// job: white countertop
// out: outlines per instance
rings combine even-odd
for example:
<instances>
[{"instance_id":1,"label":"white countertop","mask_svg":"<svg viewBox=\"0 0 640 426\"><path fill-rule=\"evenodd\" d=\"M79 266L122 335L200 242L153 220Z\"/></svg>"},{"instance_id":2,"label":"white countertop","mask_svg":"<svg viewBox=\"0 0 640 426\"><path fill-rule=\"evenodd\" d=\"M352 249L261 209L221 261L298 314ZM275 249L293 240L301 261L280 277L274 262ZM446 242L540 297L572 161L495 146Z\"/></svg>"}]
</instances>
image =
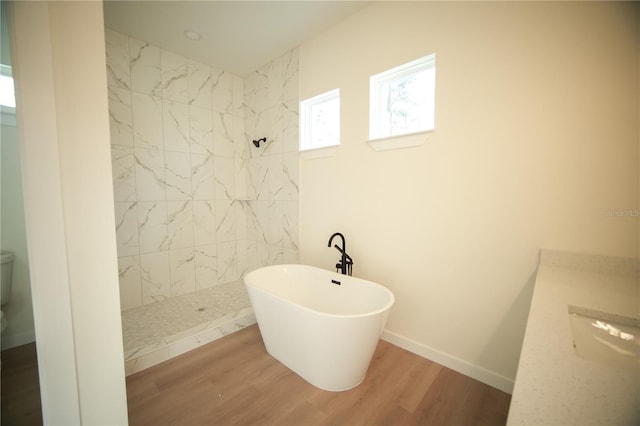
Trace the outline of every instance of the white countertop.
<instances>
[{"instance_id":1,"label":"white countertop","mask_svg":"<svg viewBox=\"0 0 640 426\"><path fill-rule=\"evenodd\" d=\"M570 317L568 307L572 305L595 311L612 313L637 320L640 315L640 284L637 260L588 255L579 255L555 251L543 250L537 276L508 418L507 425L640 425L640 364L636 363L634 368L619 368L577 356L574 349Z\"/></svg>"}]
</instances>

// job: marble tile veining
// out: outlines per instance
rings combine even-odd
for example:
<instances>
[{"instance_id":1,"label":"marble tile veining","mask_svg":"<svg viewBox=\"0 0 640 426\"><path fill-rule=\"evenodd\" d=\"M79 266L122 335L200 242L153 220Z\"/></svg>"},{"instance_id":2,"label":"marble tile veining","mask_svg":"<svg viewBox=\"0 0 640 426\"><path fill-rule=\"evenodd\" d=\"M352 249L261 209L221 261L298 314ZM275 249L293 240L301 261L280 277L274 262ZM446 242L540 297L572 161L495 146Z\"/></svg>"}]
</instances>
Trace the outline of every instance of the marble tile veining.
<instances>
[{"instance_id":1,"label":"marble tile veining","mask_svg":"<svg viewBox=\"0 0 640 426\"><path fill-rule=\"evenodd\" d=\"M297 152L293 153L285 153L283 161L283 176L281 196L283 200L299 200L299 165Z\"/></svg>"},{"instance_id":2,"label":"marble tile veining","mask_svg":"<svg viewBox=\"0 0 640 426\"><path fill-rule=\"evenodd\" d=\"M113 191L114 189L114 201L136 201L135 165L134 151L133 147L127 146L113 145L111 149L112 161Z\"/></svg>"},{"instance_id":3,"label":"marble tile veining","mask_svg":"<svg viewBox=\"0 0 640 426\"><path fill-rule=\"evenodd\" d=\"M215 188L215 196L216 200L223 200L227 201L233 199L235 194L234 166L235 164L233 158L219 157L215 160L214 166Z\"/></svg>"},{"instance_id":4,"label":"marble tile veining","mask_svg":"<svg viewBox=\"0 0 640 426\"><path fill-rule=\"evenodd\" d=\"M160 65L161 57L161 52L160 48L143 41L130 38L129 43L131 82L132 91L155 96L161 96L161 69Z\"/></svg>"},{"instance_id":5,"label":"marble tile veining","mask_svg":"<svg viewBox=\"0 0 640 426\"><path fill-rule=\"evenodd\" d=\"M191 163L192 195L194 200L213 200L215 195L214 166L214 156L207 154L202 155L198 154L191 154Z\"/></svg>"},{"instance_id":6,"label":"marble tile veining","mask_svg":"<svg viewBox=\"0 0 640 426\"><path fill-rule=\"evenodd\" d=\"M115 87L108 87L109 107L111 145L120 145L133 146L133 128L131 92L126 89Z\"/></svg>"},{"instance_id":7,"label":"marble tile veining","mask_svg":"<svg viewBox=\"0 0 640 426\"><path fill-rule=\"evenodd\" d=\"M140 93L133 92L132 97L132 116L134 133L133 133L134 146L144 148L163 149L162 101L161 98Z\"/></svg>"},{"instance_id":8,"label":"marble tile veining","mask_svg":"<svg viewBox=\"0 0 640 426\"><path fill-rule=\"evenodd\" d=\"M173 152L165 151L165 174L166 196L166 200L191 200L192 194L192 180L191 159L189 153L177 152Z\"/></svg>"},{"instance_id":9,"label":"marble tile veining","mask_svg":"<svg viewBox=\"0 0 640 426\"><path fill-rule=\"evenodd\" d=\"M192 60L188 60L188 84L189 104L207 108L211 108L212 96L212 84L211 67L205 64L197 62Z\"/></svg>"},{"instance_id":10,"label":"marble tile veining","mask_svg":"<svg viewBox=\"0 0 640 426\"><path fill-rule=\"evenodd\" d=\"M152 253L168 249L167 212L166 201L145 201L139 202L137 211L138 217L138 228L140 253Z\"/></svg>"},{"instance_id":11,"label":"marble tile veining","mask_svg":"<svg viewBox=\"0 0 640 426\"><path fill-rule=\"evenodd\" d=\"M195 256L194 249L192 247L174 250L169 250L171 282L171 297L188 293L195 291Z\"/></svg>"},{"instance_id":12,"label":"marble tile veining","mask_svg":"<svg viewBox=\"0 0 640 426\"><path fill-rule=\"evenodd\" d=\"M197 246L215 244L216 240L216 229L215 206L214 201L197 201L193 201L193 216L194 238L194 244Z\"/></svg>"},{"instance_id":13,"label":"marble tile veining","mask_svg":"<svg viewBox=\"0 0 640 426\"><path fill-rule=\"evenodd\" d=\"M169 100L164 100L163 105L164 148L168 151L176 151L186 153L190 153L189 128L189 113L187 105Z\"/></svg>"},{"instance_id":14,"label":"marble tile veining","mask_svg":"<svg viewBox=\"0 0 640 426\"><path fill-rule=\"evenodd\" d=\"M233 158L235 153L234 134L233 126L234 122L232 115L218 112L213 112L213 141L214 145L213 150L214 155L222 157L229 157Z\"/></svg>"},{"instance_id":15,"label":"marble tile veining","mask_svg":"<svg viewBox=\"0 0 640 426\"><path fill-rule=\"evenodd\" d=\"M213 115L209 109L202 108L194 106L189 106L189 129L191 152L193 154L203 154L213 155Z\"/></svg>"},{"instance_id":16,"label":"marble tile veining","mask_svg":"<svg viewBox=\"0 0 640 426\"><path fill-rule=\"evenodd\" d=\"M234 86L233 81L233 76L226 72L219 70L212 70L211 86L212 90L213 110L222 113L233 113L233 102L234 98L233 93Z\"/></svg>"},{"instance_id":17,"label":"marble tile veining","mask_svg":"<svg viewBox=\"0 0 640 426\"><path fill-rule=\"evenodd\" d=\"M229 200L220 200L216 202L216 208L215 213L217 222L216 225L216 240L219 242L228 242L236 240L236 224L233 201Z\"/></svg>"},{"instance_id":18,"label":"marble tile veining","mask_svg":"<svg viewBox=\"0 0 640 426\"><path fill-rule=\"evenodd\" d=\"M142 286L140 276L140 269L139 256L125 256L118 258L118 263L119 283L120 293L121 311L142 305Z\"/></svg>"},{"instance_id":19,"label":"marble tile veining","mask_svg":"<svg viewBox=\"0 0 640 426\"><path fill-rule=\"evenodd\" d=\"M240 77L144 41L106 29L105 39L114 198L122 310L148 304L233 281L250 268L297 258L298 234L297 202L299 197L298 134L298 53L295 49L272 60L246 77ZM190 336L176 348L157 347L151 358L186 350L197 340L208 338ZM264 137L268 141L257 149L250 141Z\"/></svg>"},{"instance_id":20,"label":"marble tile veining","mask_svg":"<svg viewBox=\"0 0 640 426\"><path fill-rule=\"evenodd\" d=\"M125 256L138 254L139 246L139 237L137 223L138 207L136 202L115 202L114 209L115 210L117 251L120 256Z\"/></svg>"},{"instance_id":21,"label":"marble tile veining","mask_svg":"<svg viewBox=\"0 0 640 426\"><path fill-rule=\"evenodd\" d=\"M283 106L284 107L283 126L282 134L283 142L283 148L285 153L298 153L299 149L299 104L297 99L290 101L286 101Z\"/></svg>"},{"instance_id":22,"label":"marble tile veining","mask_svg":"<svg viewBox=\"0 0 640 426\"><path fill-rule=\"evenodd\" d=\"M171 294L170 279L169 252L166 251L140 255L140 263L143 303L146 304L163 300L170 298Z\"/></svg>"},{"instance_id":23,"label":"marble tile veining","mask_svg":"<svg viewBox=\"0 0 640 426\"><path fill-rule=\"evenodd\" d=\"M217 272L218 276L217 280L221 283L228 282L238 279L237 260L237 243L234 241L230 241L226 242L219 242L217 245Z\"/></svg>"},{"instance_id":24,"label":"marble tile veining","mask_svg":"<svg viewBox=\"0 0 640 426\"><path fill-rule=\"evenodd\" d=\"M198 289L210 288L217 285L218 282L217 277L217 248L216 244L211 244L207 245L202 245L195 248L195 263L196 285Z\"/></svg>"},{"instance_id":25,"label":"marble tile veining","mask_svg":"<svg viewBox=\"0 0 640 426\"><path fill-rule=\"evenodd\" d=\"M162 90L162 97L184 103L188 103L188 76L187 59L186 57L162 49L161 62Z\"/></svg>"},{"instance_id":26,"label":"marble tile veining","mask_svg":"<svg viewBox=\"0 0 640 426\"><path fill-rule=\"evenodd\" d=\"M134 152L136 184L136 190L137 200L142 201L146 201L165 200L166 196L165 175L165 165L163 151L155 149L135 148Z\"/></svg>"},{"instance_id":27,"label":"marble tile veining","mask_svg":"<svg viewBox=\"0 0 640 426\"><path fill-rule=\"evenodd\" d=\"M168 240L169 248L175 249L193 247L194 242L192 201L167 201L167 222Z\"/></svg>"},{"instance_id":28,"label":"marble tile veining","mask_svg":"<svg viewBox=\"0 0 640 426\"><path fill-rule=\"evenodd\" d=\"M284 221L283 226L283 234L284 248L297 251L299 244L299 211L297 202L293 201L287 201L283 202L283 217ZM298 263L297 261L292 263Z\"/></svg>"},{"instance_id":29,"label":"marble tile veining","mask_svg":"<svg viewBox=\"0 0 640 426\"><path fill-rule=\"evenodd\" d=\"M109 88L116 87L130 89L131 85L129 67L129 38L122 34L106 29L105 34L105 49L107 61L107 78Z\"/></svg>"}]
</instances>

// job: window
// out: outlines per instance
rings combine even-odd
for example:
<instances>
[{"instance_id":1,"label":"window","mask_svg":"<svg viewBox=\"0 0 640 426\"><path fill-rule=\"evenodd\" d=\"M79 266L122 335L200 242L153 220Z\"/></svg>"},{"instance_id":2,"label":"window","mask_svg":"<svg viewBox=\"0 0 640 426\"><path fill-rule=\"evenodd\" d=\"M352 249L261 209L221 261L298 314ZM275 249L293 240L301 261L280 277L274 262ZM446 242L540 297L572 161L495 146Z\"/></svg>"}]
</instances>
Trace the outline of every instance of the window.
<instances>
[{"instance_id":1,"label":"window","mask_svg":"<svg viewBox=\"0 0 640 426\"><path fill-rule=\"evenodd\" d=\"M327 147L335 146L340 144L340 107L339 88L325 93L306 100L300 103L300 150L303 151Z\"/></svg>"},{"instance_id":2,"label":"window","mask_svg":"<svg viewBox=\"0 0 640 426\"><path fill-rule=\"evenodd\" d=\"M0 65L0 106L5 107L15 108L15 101L14 84L11 71L11 67L4 65Z\"/></svg>"},{"instance_id":3,"label":"window","mask_svg":"<svg viewBox=\"0 0 640 426\"><path fill-rule=\"evenodd\" d=\"M370 139L372 140L429 131L435 128L435 53L424 57L373 76L370 79Z\"/></svg>"}]
</instances>

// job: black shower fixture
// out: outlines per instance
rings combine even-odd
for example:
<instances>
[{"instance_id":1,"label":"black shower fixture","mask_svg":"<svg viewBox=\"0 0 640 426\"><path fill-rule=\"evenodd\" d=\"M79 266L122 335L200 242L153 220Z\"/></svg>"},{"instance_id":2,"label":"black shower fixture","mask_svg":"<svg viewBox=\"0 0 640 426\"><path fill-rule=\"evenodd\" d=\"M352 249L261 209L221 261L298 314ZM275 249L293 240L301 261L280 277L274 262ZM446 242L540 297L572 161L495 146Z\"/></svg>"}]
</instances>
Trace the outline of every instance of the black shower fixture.
<instances>
[{"instance_id":1,"label":"black shower fixture","mask_svg":"<svg viewBox=\"0 0 640 426\"><path fill-rule=\"evenodd\" d=\"M255 147L259 148L261 142L264 143L266 143L266 137L263 137L263 138L256 140L254 140L252 141L255 146Z\"/></svg>"}]
</instances>

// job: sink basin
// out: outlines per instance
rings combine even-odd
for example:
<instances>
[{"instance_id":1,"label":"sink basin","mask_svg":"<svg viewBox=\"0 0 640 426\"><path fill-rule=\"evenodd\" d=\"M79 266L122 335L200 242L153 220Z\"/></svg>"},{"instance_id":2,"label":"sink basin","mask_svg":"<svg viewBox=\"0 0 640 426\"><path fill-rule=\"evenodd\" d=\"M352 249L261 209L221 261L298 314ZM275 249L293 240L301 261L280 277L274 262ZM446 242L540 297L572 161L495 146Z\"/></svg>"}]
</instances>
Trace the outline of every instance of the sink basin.
<instances>
[{"instance_id":1,"label":"sink basin","mask_svg":"<svg viewBox=\"0 0 640 426\"><path fill-rule=\"evenodd\" d=\"M633 318L602 312L590 310L574 306L569 306L569 313L574 347L576 355L581 358L607 365L614 368L631 369L637 371L640 366L640 322L637 318Z\"/></svg>"}]
</instances>

